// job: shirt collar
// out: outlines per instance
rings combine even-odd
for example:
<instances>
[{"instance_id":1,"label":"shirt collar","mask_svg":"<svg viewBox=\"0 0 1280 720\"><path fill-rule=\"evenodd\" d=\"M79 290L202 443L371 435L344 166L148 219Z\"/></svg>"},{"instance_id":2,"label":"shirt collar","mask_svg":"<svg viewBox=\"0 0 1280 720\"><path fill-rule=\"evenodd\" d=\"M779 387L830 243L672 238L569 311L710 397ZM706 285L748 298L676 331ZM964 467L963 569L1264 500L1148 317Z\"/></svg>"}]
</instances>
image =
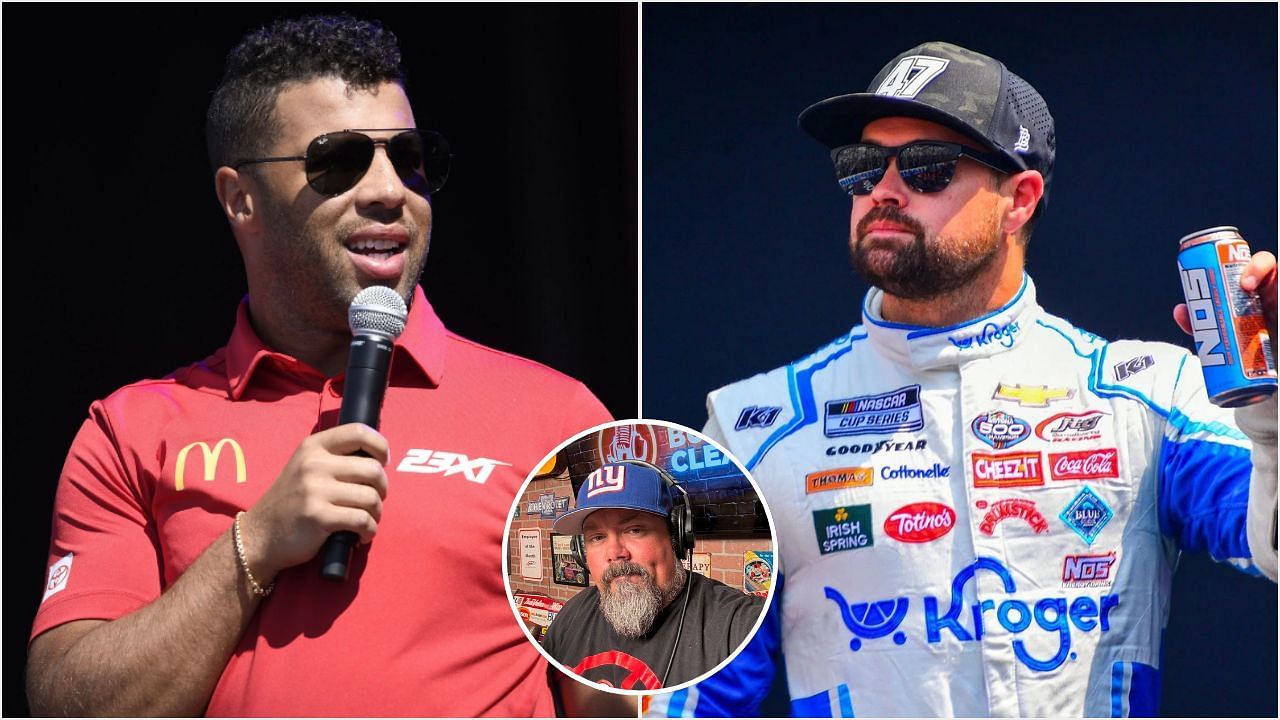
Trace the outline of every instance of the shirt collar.
<instances>
[{"instance_id":1,"label":"shirt collar","mask_svg":"<svg viewBox=\"0 0 1280 720\"><path fill-rule=\"evenodd\" d=\"M863 307L863 319L868 339L876 349L895 362L919 369L926 369L959 364L974 359L990 357L1016 347L1027 335L1029 326L1042 311L1036 300L1035 285L1024 272L1022 285L1012 299L1002 307L972 320L942 328L931 328L889 322L882 319L883 291L873 287L866 296Z\"/></svg>"},{"instance_id":2,"label":"shirt collar","mask_svg":"<svg viewBox=\"0 0 1280 720\"><path fill-rule=\"evenodd\" d=\"M419 285L415 289L405 330L395 342L396 350L392 358L393 375L401 370L396 361L403 356L409 359L409 365L434 385L440 384L444 371L446 330ZM277 357L286 364L294 363L313 373L318 373L287 355L267 348L253 329L249 314L249 297L245 296L238 307L236 322L227 347L226 369L228 381L228 393L233 400L239 400L264 359Z\"/></svg>"}]
</instances>

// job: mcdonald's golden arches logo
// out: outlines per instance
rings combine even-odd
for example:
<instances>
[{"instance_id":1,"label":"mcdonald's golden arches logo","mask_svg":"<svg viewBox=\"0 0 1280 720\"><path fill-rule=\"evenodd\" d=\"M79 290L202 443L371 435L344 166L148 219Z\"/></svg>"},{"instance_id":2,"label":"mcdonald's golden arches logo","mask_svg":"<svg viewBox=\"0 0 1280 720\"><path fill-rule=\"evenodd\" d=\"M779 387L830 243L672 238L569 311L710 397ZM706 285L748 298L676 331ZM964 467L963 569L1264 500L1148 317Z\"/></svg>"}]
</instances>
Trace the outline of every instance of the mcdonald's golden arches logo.
<instances>
[{"instance_id":1,"label":"mcdonald's golden arches logo","mask_svg":"<svg viewBox=\"0 0 1280 720\"><path fill-rule=\"evenodd\" d=\"M205 441L197 441L182 448L177 457L175 475L175 489L181 492L184 488L184 475L188 453L194 448L200 448L203 461L204 481L210 481L214 479L219 458L224 446L229 445L234 453L236 473L236 484L242 484L246 482L246 473L244 456L241 446L233 438L222 438L211 448Z\"/></svg>"}]
</instances>

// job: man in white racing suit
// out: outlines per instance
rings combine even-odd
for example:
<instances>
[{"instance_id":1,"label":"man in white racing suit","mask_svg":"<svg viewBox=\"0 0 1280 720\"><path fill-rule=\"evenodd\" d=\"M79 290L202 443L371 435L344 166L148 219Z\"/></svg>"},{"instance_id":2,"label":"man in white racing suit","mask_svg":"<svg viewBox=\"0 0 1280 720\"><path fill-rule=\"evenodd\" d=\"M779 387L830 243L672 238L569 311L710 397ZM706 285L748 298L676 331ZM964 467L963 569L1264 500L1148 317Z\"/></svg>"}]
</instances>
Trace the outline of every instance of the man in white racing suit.
<instances>
[{"instance_id":1,"label":"man in white racing suit","mask_svg":"<svg viewBox=\"0 0 1280 720\"><path fill-rule=\"evenodd\" d=\"M946 43L925 43L889 61L865 92L824 100L800 115L800 126L830 148L840 184L852 195L850 246L855 267L874 287L863 302L863 324L806 358L710 393L705 433L731 450L752 472L772 513L780 559L779 590L763 628L738 658L714 677L685 690L655 697L647 712L657 716L754 716L770 684L781 650L796 716L1142 716L1158 711L1161 635L1167 621L1173 571L1179 551L1202 552L1254 574L1276 579L1276 397L1231 412L1209 403L1197 357L1173 345L1133 341L1108 342L1042 310L1023 266L1030 225L1047 200L1054 159L1053 121L1039 93L992 58ZM1276 258L1265 251L1253 257L1241 285L1259 293L1271 334L1275 334ZM1180 306L1174 316L1186 330L1186 309Z\"/></svg>"}]
</instances>

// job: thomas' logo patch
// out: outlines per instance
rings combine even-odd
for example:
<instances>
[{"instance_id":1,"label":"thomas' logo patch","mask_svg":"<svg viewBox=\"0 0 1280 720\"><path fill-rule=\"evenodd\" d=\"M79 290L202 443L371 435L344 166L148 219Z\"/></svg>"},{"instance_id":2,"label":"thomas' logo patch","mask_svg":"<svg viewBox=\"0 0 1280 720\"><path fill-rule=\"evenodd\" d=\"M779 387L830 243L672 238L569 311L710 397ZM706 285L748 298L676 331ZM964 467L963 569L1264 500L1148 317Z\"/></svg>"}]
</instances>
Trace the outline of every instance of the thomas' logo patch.
<instances>
[{"instance_id":1,"label":"thomas' logo patch","mask_svg":"<svg viewBox=\"0 0 1280 720\"><path fill-rule=\"evenodd\" d=\"M620 465L611 465L599 468L588 475L586 482L588 488L586 496L588 499L602 494L623 491L626 483L626 466Z\"/></svg>"},{"instance_id":2,"label":"thomas' logo patch","mask_svg":"<svg viewBox=\"0 0 1280 720\"><path fill-rule=\"evenodd\" d=\"M1025 440L1030 434L1030 425L1022 420L1005 412L996 410L981 414L974 419L971 424L971 429L976 436L988 445L998 450L1008 448Z\"/></svg>"},{"instance_id":3,"label":"thomas' logo patch","mask_svg":"<svg viewBox=\"0 0 1280 720\"><path fill-rule=\"evenodd\" d=\"M924 424L920 396L920 385L912 385L883 394L862 396L826 402L825 408L825 421L824 434L828 437L837 437L866 434L890 434L895 432L921 430Z\"/></svg>"},{"instance_id":4,"label":"thomas' logo patch","mask_svg":"<svg viewBox=\"0 0 1280 720\"><path fill-rule=\"evenodd\" d=\"M69 553L52 565L49 570L44 593L41 602L42 603L55 594L65 589L69 580L73 558L73 553Z\"/></svg>"},{"instance_id":5,"label":"thomas' logo patch","mask_svg":"<svg viewBox=\"0 0 1280 720\"><path fill-rule=\"evenodd\" d=\"M1066 400L1074 397L1074 390L1066 388L1057 388L1041 385L1006 384L1001 381L993 395L993 399L1002 401L1015 402L1021 406L1042 408L1049 407L1050 403L1057 401Z\"/></svg>"},{"instance_id":6,"label":"thomas' logo patch","mask_svg":"<svg viewBox=\"0 0 1280 720\"><path fill-rule=\"evenodd\" d=\"M1005 499L989 504L985 501L978 501L975 506L981 510L987 510L978 528L982 534L993 536L996 528L1002 521L1011 518L1023 520L1030 526L1035 534L1043 534L1048 532L1048 524L1046 519L1036 508L1034 501L1023 499Z\"/></svg>"},{"instance_id":7,"label":"thomas' logo patch","mask_svg":"<svg viewBox=\"0 0 1280 720\"><path fill-rule=\"evenodd\" d=\"M873 467L849 467L835 469L806 475L806 494L857 487L872 486L874 479Z\"/></svg>"},{"instance_id":8,"label":"thomas' logo patch","mask_svg":"<svg viewBox=\"0 0 1280 720\"><path fill-rule=\"evenodd\" d=\"M1052 442L1078 441L1099 439L1101 436L1100 423L1105 414L1100 411L1089 411L1082 413L1061 413L1054 415L1039 423L1036 427L1035 434L1041 439Z\"/></svg>"},{"instance_id":9,"label":"thomas' logo patch","mask_svg":"<svg viewBox=\"0 0 1280 720\"><path fill-rule=\"evenodd\" d=\"M973 475L973 484L975 488L999 488L1040 486L1044 484L1044 479L1040 452L985 453L975 452L970 455Z\"/></svg>"},{"instance_id":10,"label":"thomas' logo patch","mask_svg":"<svg viewBox=\"0 0 1280 720\"><path fill-rule=\"evenodd\" d=\"M1099 496L1086 485L1075 497L1062 512L1059 517L1090 546L1113 516L1113 512Z\"/></svg>"},{"instance_id":11,"label":"thomas' logo patch","mask_svg":"<svg viewBox=\"0 0 1280 720\"><path fill-rule=\"evenodd\" d=\"M750 406L743 409L735 425L735 430L740 431L752 428L762 428L771 427L783 408L780 407L764 407Z\"/></svg>"},{"instance_id":12,"label":"thomas' logo patch","mask_svg":"<svg viewBox=\"0 0 1280 720\"><path fill-rule=\"evenodd\" d=\"M1049 463L1052 480L1074 480L1108 478L1119 478L1118 467L1118 452L1116 448L1099 449L1049 454Z\"/></svg>"},{"instance_id":13,"label":"thomas' logo patch","mask_svg":"<svg viewBox=\"0 0 1280 720\"><path fill-rule=\"evenodd\" d=\"M874 546L870 503L817 511L812 512L818 548L822 554Z\"/></svg>"}]
</instances>

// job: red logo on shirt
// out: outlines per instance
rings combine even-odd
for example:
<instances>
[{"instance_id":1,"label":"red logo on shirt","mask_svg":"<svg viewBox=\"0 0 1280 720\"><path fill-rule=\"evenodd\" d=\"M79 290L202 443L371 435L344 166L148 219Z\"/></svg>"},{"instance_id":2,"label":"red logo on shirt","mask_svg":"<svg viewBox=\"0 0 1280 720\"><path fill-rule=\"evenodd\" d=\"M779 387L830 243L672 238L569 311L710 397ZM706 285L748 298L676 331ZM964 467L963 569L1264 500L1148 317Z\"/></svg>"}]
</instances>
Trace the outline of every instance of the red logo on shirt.
<instances>
[{"instance_id":1,"label":"red logo on shirt","mask_svg":"<svg viewBox=\"0 0 1280 720\"><path fill-rule=\"evenodd\" d=\"M1044 481L1040 453L1035 452L987 453L973 452L971 458L975 488L997 488L1035 486L1043 485Z\"/></svg>"},{"instance_id":2,"label":"red logo on shirt","mask_svg":"<svg viewBox=\"0 0 1280 720\"><path fill-rule=\"evenodd\" d=\"M954 525L956 514L954 510L947 506L936 502L920 502L903 506L889 515L884 524L885 533L890 537L901 542L914 543L926 543L946 535Z\"/></svg>"},{"instance_id":3,"label":"red logo on shirt","mask_svg":"<svg viewBox=\"0 0 1280 720\"><path fill-rule=\"evenodd\" d=\"M1073 480L1107 478L1119 478L1117 448L1102 449L1049 454L1051 475L1054 480Z\"/></svg>"},{"instance_id":4,"label":"red logo on shirt","mask_svg":"<svg viewBox=\"0 0 1280 720\"><path fill-rule=\"evenodd\" d=\"M993 536L996 526L1005 519L1012 518L1021 519L1028 523L1036 534L1048 533L1048 523L1042 514L1037 510L1033 501L1022 499L1005 499L991 504L979 526L980 531L985 535ZM980 501L978 508L983 508L986 504Z\"/></svg>"},{"instance_id":5,"label":"red logo on shirt","mask_svg":"<svg viewBox=\"0 0 1280 720\"><path fill-rule=\"evenodd\" d=\"M648 665L641 660L624 652L615 650L595 654L582 659L573 669L576 674L604 686L630 690L654 690L662 687L658 678ZM614 669L619 668L626 673L616 684L608 677L604 677L601 672L616 677L621 674ZM586 674L593 670L590 677Z\"/></svg>"}]
</instances>

